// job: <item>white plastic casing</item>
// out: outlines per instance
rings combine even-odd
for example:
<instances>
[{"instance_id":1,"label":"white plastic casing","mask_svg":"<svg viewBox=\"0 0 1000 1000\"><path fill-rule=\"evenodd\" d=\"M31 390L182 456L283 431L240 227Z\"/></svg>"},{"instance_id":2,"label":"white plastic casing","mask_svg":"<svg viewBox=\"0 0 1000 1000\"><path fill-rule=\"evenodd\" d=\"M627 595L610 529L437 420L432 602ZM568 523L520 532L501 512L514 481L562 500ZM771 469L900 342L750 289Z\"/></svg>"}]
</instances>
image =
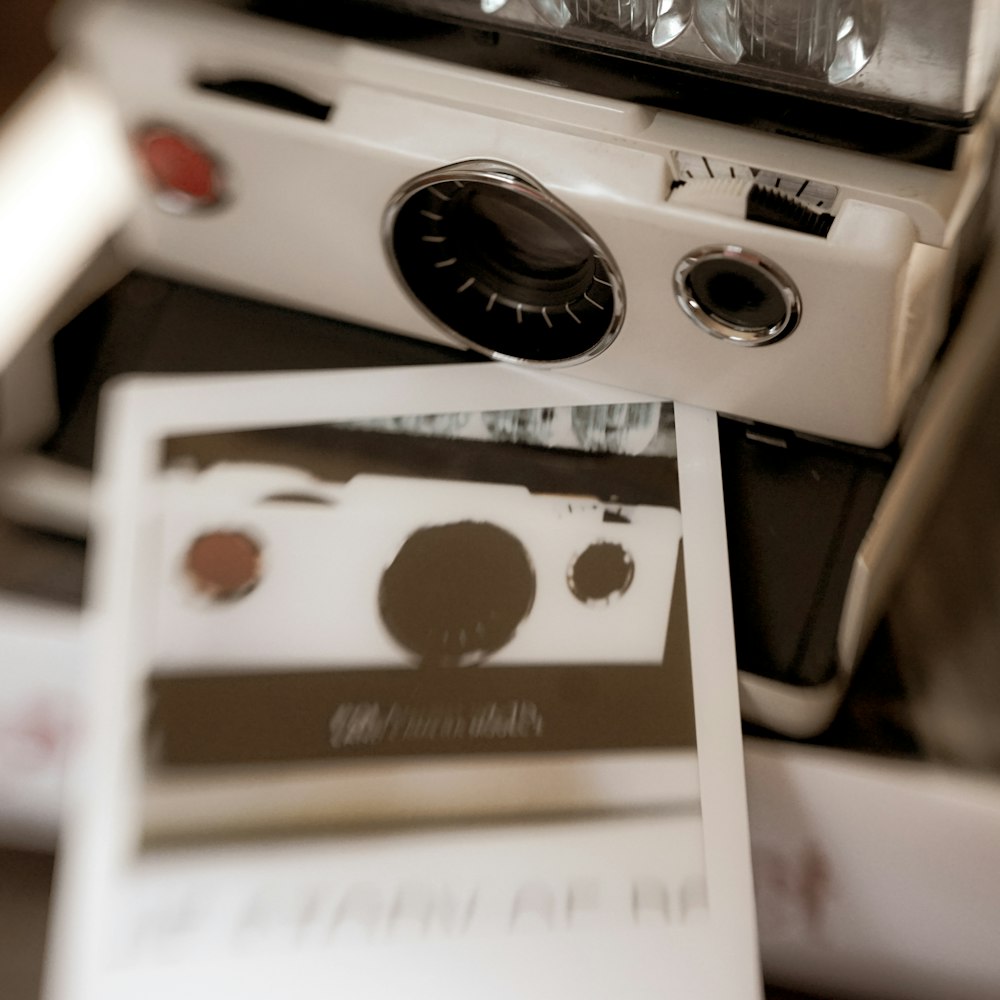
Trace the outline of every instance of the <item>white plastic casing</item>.
<instances>
[{"instance_id":1,"label":"white plastic casing","mask_svg":"<svg viewBox=\"0 0 1000 1000\"><path fill-rule=\"evenodd\" d=\"M961 232L990 171L992 136L985 127L963 139L954 171L892 162L447 65L211 6L126 3L90 4L68 30L69 54L110 89L129 132L150 124L167 124L190 136L218 159L226 193L222 204L201 212L172 214L161 209L152 192L144 197L125 235L139 265L178 277L442 343L456 343L450 334L432 323L399 284L382 245L382 216L395 191L422 172L474 157L503 161L525 170L581 216L604 241L622 273L627 305L622 329L607 351L572 368L572 374L818 435L878 446L894 435L905 403L945 330ZM775 343L749 348L709 336L684 315L673 294L672 274L681 257L707 244L738 245L772 260L791 277L802 299L802 318L794 332ZM694 153L831 184L839 190L833 226L825 238L747 220L671 197L676 152ZM332 106L328 120L315 120L199 89L197 81L242 78L273 82Z\"/></svg>"}]
</instances>

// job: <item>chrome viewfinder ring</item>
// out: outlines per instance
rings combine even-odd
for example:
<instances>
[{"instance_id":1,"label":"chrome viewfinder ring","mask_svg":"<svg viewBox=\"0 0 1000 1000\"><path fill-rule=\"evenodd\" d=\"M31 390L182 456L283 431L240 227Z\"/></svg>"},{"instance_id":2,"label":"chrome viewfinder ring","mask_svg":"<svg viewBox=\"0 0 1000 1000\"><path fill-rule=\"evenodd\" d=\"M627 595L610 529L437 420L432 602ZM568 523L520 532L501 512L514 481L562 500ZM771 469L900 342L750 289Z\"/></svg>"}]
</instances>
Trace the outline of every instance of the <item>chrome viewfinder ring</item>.
<instances>
[{"instance_id":1,"label":"chrome viewfinder ring","mask_svg":"<svg viewBox=\"0 0 1000 1000\"><path fill-rule=\"evenodd\" d=\"M783 269L763 256L742 247L730 245L711 245L691 252L678 263L673 276L674 294L682 310L699 328L715 337L745 346L761 346L775 342L791 333L799 323L802 313L801 297L793 281Z\"/></svg>"}]
</instances>

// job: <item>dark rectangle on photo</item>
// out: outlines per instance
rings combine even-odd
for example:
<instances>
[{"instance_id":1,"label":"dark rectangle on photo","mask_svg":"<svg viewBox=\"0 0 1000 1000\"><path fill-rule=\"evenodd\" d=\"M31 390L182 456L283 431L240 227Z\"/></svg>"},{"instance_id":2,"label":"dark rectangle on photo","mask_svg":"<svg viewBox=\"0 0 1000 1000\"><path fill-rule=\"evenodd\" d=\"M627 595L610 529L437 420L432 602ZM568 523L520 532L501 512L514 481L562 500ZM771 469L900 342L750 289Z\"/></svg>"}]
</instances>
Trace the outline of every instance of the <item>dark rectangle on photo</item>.
<instances>
[{"instance_id":1,"label":"dark rectangle on photo","mask_svg":"<svg viewBox=\"0 0 1000 1000\"><path fill-rule=\"evenodd\" d=\"M667 457L563 450L501 441L477 441L393 433L348 426L316 425L257 429L171 438L165 444L163 458L165 467L176 461L192 462L204 468L221 461L245 461L294 465L331 482L346 482L359 473L395 476L406 475L488 483L518 483L534 493L580 494L630 505L645 504L680 507L676 459Z\"/></svg>"},{"instance_id":2,"label":"dark rectangle on photo","mask_svg":"<svg viewBox=\"0 0 1000 1000\"><path fill-rule=\"evenodd\" d=\"M673 675L662 664L660 665L530 666L425 670L407 669L307 671L217 675L159 675L152 680L152 705L149 734L152 763L160 768L467 754L507 754L653 748L695 748L695 732L688 678L680 671Z\"/></svg>"}]
</instances>

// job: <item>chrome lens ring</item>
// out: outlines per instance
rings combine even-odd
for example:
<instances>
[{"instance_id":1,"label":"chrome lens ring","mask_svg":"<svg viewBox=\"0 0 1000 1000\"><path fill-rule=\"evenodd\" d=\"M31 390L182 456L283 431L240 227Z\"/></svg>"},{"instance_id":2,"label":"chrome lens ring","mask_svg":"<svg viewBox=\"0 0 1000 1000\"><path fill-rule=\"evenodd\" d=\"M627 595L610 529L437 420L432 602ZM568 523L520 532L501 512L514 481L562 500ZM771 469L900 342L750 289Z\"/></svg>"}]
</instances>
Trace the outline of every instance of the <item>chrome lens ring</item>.
<instances>
[{"instance_id":1,"label":"chrome lens ring","mask_svg":"<svg viewBox=\"0 0 1000 1000\"><path fill-rule=\"evenodd\" d=\"M791 277L775 263L749 249L732 245L711 245L691 252L678 263L673 274L673 286L676 299L682 310L699 328L715 337L744 346L760 346L776 342L791 333L800 321L802 313L801 297Z\"/></svg>"}]
</instances>

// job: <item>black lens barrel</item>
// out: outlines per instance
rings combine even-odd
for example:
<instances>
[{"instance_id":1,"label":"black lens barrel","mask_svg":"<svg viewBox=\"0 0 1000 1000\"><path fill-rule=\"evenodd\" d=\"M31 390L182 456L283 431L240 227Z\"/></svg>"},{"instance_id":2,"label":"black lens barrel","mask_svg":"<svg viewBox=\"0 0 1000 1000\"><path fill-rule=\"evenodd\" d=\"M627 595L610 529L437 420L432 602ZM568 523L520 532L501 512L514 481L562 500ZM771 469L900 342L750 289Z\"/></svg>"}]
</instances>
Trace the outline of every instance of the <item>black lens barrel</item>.
<instances>
[{"instance_id":1,"label":"black lens barrel","mask_svg":"<svg viewBox=\"0 0 1000 1000\"><path fill-rule=\"evenodd\" d=\"M624 313L623 285L608 251L580 218L530 178L509 166L475 161L421 176L396 195L387 214L386 242L389 255L405 287L428 315L474 348L498 359L553 365L583 361L603 351L616 336Z\"/></svg>"}]
</instances>

